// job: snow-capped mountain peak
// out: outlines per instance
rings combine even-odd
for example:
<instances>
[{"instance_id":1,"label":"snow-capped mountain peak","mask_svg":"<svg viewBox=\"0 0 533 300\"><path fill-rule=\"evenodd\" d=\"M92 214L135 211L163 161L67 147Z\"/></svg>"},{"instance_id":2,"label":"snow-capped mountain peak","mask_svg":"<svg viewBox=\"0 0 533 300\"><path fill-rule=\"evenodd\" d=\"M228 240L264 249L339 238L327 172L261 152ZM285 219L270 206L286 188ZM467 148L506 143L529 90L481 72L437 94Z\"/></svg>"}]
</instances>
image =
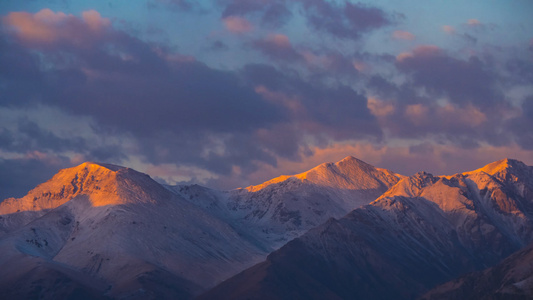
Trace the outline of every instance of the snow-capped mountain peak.
<instances>
[{"instance_id":1,"label":"snow-capped mountain peak","mask_svg":"<svg viewBox=\"0 0 533 300\"><path fill-rule=\"evenodd\" d=\"M523 162L512 159L506 158L501 160L491 163L479 169L469 172L464 173L469 174L482 172L486 173L490 175L495 175L499 173L506 172L515 172L529 168Z\"/></svg>"},{"instance_id":2,"label":"snow-capped mountain peak","mask_svg":"<svg viewBox=\"0 0 533 300\"><path fill-rule=\"evenodd\" d=\"M39 185L22 198L18 199L10 198L0 204L0 214L7 214L26 211L37 211L53 209L80 195L87 195L93 206L115 205L133 201L154 201L143 191L147 189L160 193L166 190L146 175L131 169L114 165L89 162L86 162L78 166L61 170L50 180Z\"/></svg>"},{"instance_id":3,"label":"snow-capped mountain peak","mask_svg":"<svg viewBox=\"0 0 533 300\"><path fill-rule=\"evenodd\" d=\"M347 190L356 190L377 189L382 188L384 183L392 185L404 176L395 173L385 169L377 168L352 156L349 156L335 163L330 162L321 164L314 168L308 171L294 175L283 175L270 180L258 185L246 187L246 191L255 192L276 184L290 180L295 180L299 182L307 182L324 187L339 188Z\"/></svg>"},{"instance_id":4,"label":"snow-capped mountain peak","mask_svg":"<svg viewBox=\"0 0 533 300\"><path fill-rule=\"evenodd\" d=\"M377 199L368 205L357 208L338 220L331 219L288 243L268 256L267 260L227 280L204 295L199 299L283 299L287 294L294 298L315 299L415 299L430 288L468 271L477 270L496 263L506 256L533 241L533 168L514 160L504 159L474 171L447 176L436 176L423 172L404 178ZM454 298L454 294L447 294L448 298Z\"/></svg>"}]
</instances>

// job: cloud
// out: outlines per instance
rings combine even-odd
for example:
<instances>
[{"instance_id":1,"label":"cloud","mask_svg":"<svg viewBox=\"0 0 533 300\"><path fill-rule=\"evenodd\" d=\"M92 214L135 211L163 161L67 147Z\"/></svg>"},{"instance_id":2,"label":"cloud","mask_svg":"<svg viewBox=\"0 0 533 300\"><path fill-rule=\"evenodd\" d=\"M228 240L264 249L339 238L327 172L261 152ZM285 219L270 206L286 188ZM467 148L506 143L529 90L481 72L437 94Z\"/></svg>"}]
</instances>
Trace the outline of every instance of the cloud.
<instances>
[{"instance_id":1,"label":"cloud","mask_svg":"<svg viewBox=\"0 0 533 300\"><path fill-rule=\"evenodd\" d=\"M24 42L35 45L47 45L59 42L64 42L78 46L84 46L90 43L95 39L99 38L110 25L109 19L103 18L97 11L93 10L86 11L82 13L82 18L78 18L72 15L59 12L56 13L51 10L46 8L34 14L23 12L12 12L2 18L2 22L13 31L14 35Z\"/></svg>"},{"instance_id":2,"label":"cloud","mask_svg":"<svg viewBox=\"0 0 533 300\"><path fill-rule=\"evenodd\" d=\"M533 124L533 95L530 95L524 99L521 108L521 113L513 118L507 120L506 125L506 129L510 132L518 133L514 135L514 139L518 145L525 149L533 150L533 132L532 128Z\"/></svg>"},{"instance_id":3,"label":"cloud","mask_svg":"<svg viewBox=\"0 0 533 300\"><path fill-rule=\"evenodd\" d=\"M59 157L63 160L71 159L80 162L87 160L119 163L127 158L126 141L118 141L114 138L93 130L93 125L87 117L73 117L57 109L40 105L34 108L12 109L0 108L0 158L30 158Z\"/></svg>"},{"instance_id":4,"label":"cloud","mask_svg":"<svg viewBox=\"0 0 533 300\"><path fill-rule=\"evenodd\" d=\"M285 24L293 16L288 6L290 2L283 0L220 0L219 2L223 8L222 17L225 18L233 16L248 16L258 20L262 25L274 28L278 28Z\"/></svg>"},{"instance_id":5,"label":"cloud","mask_svg":"<svg viewBox=\"0 0 533 300\"><path fill-rule=\"evenodd\" d=\"M354 77L363 72L371 71L371 66L365 62L376 58L371 55L356 53L346 55L337 50L329 49L313 48L306 45L299 45L295 47L287 35L276 33L270 34L263 38L252 41L251 46L272 60L272 63L278 63L282 68L289 66L287 63L291 63L295 68L303 68L318 78L319 77L326 77L335 74L340 77Z\"/></svg>"},{"instance_id":6,"label":"cloud","mask_svg":"<svg viewBox=\"0 0 533 300\"><path fill-rule=\"evenodd\" d=\"M25 56L27 68L26 72L14 67L3 71L2 77L11 78L12 83L3 89L14 97L8 100L17 105L23 105L34 99L47 104L57 106L79 115L89 115L97 119L102 126L111 126L139 134L149 134L162 127L174 132L193 130L214 129L220 132L251 130L255 127L254 123L260 126L281 117L277 108L263 101L251 87L242 86L236 73L214 70L185 56L168 52L161 48L156 48L122 32L114 31L108 39L92 41L96 44L90 49L70 48L57 39L53 46L61 48L61 52L51 48L39 57L20 47L16 43L7 45L7 53L17 56ZM26 80L34 78L31 96L25 93L21 87L27 85ZM42 70L39 65L43 59L47 61L48 69ZM91 35L86 30L78 33L78 39L85 39L84 34ZM92 13L84 16L87 20L93 20L96 14ZM0 104L7 105L5 98ZM7 56L4 60L9 60L13 57ZM53 15L63 16L62 12ZM67 61L68 65L63 65L63 61Z\"/></svg>"},{"instance_id":7,"label":"cloud","mask_svg":"<svg viewBox=\"0 0 533 300\"><path fill-rule=\"evenodd\" d=\"M500 85L503 79L492 59L485 60L475 56L465 59L453 56L439 47L429 45L417 47L411 51L398 55L395 63L399 72L392 78L372 76L367 85L369 96L367 104L371 112L377 119L389 138L426 140L449 144L467 149L477 149L486 145L499 146L512 143L514 139L518 145L524 146L516 138L525 134L517 128L524 124L507 129L506 125L510 117L516 115L517 108L505 97L504 87Z\"/></svg>"},{"instance_id":8,"label":"cloud","mask_svg":"<svg viewBox=\"0 0 533 300\"><path fill-rule=\"evenodd\" d=\"M480 26L482 24L479 20L475 19L469 19L466 24L469 26Z\"/></svg>"},{"instance_id":9,"label":"cloud","mask_svg":"<svg viewBox=\"0 0 533 300\"><path fill-rule=\"evenodd\" d=\"M442 31L449 35L462 38L463 40L464 41L472 45L474 45L477 43L478 39L477 37L471 34L467 33L457 33L457 31L454 26L447 25L445 25L441 27ZM480 25L467 25L470 26L475 26L479 28L483 27L485 25L478 24Z\"/></svg>"},{"instance_id":10,"label":"cloud","mask_svg":"<svg viewBox=\"0 0 533 300\"><path fill-rule=\"evenodd\" d=\"M216 7L201 17L212 18L229 31L242 35L223 34L192 50L181 40L174 45L144 39L143 35L92 11L72 15L45 9L37 13L12 13L2 17L0 41L0 158L5 166L22 166L47 175L56 167L94 160L126 165L149 173L169 183L194 181L220 188L230 188L259 182L281 174L301 172L325 161L334 161L353 154L373 164L404 172L418 171L426 164L431 171L450 171L473 157L468 150L486 159L514 151L524 157L533 146L533 139L527 128L532 128L530 89L533 73L530 60L529 42L513 49L513 58L502 48L483 47L482 40L477 44L479 52L458 52L431 45L420 45L398 55L363 53L353 41L372 31L381 29L399 39L412 39L410 32L384 28L397 22L399 17L372 6L339 1L217 0ZM190 1L159 1L154 5L199 13ZM463 34L455 34L453 42L465 43L455 37L473 37L485 25L471 26L462 23ZM316 34L302 43L295 37L294 24L307 26L306 33ZM205 60L211 65L201 62L206 54L221 55ZM242 52L233 50L243 45ZM239 67L232 61L236 56Z\"/></svg>"},{"instance_id":11,"label":"cloud","mask_svg":"<svg viewBox=\"0 0 533 300\"><path fill-rule=\"evenodd\" d=\"M526 86L531 84L533 81L533 61L528 59L524 57L517 57L512 58L507 61L505 65L505 69L510 76L509 81L515 84L524 85ZM533 51L533 43L531 45L532 50L529 51Z\"/></svg>"},{"instance_id":12,"label":"cloud","mask_svg":"<svg viewBox=\"0 0 533 300\"><path fill-rule=\"evenodd\" d=\"M224 50L228 50L229 48L225 43L219 40L217 40L212 43L209 49L211 50L220 51Z\"/></svg>"},{"instance_id":13,"label":"cloud","mask_svg":"<svg viewBox=\"0 0 533 300\"><path fill-rule=\"evenodd\" d=\"M477 19L468 19L465 24L464 22L462 25L465 30L473 31L479 33L488 31L492 31L498 27L496 24L492 23L488 23L482 22Z\"/></svg>"},{"instance_id":14,"label":"cloud","mask_svg":"<svg viewBox=\"0 0 533 300\"><path fill-rule=\"evenodd\" d=\"M155 0L147 2L147 7L151 9L161 6L163 6L174 10L185 11L190 11L194 9L199 9L200 7L198 2L194 1L192 2L188 0Z\"/></svg>"},{"instance_id":15,"label":"cloud","mask_svg":"<svg viewBox=\"0 0 533 300\"><path fill-rule=\"evenodd\" d=\"M70 43L66 35L40 43L29 43L19 37L20 32L12 31L0 40L3 50L0 54L0 62L4 67L0 72L0 78L7 80L0 87L0 92L8 97L0 99L0 111L12 109L22 111L36 105L61 112L74 119L79 118L88 124L85 134L66 133L56 128L49 127L50 121L33 121L31 115L16 121L16 126L0 122L0 138L5 152L14 153L21 150L60 155L64 161L78 162L91 159L121 164L133 161L142 167L175 164L181 166L174 177L159 171L158 176L174 182L183 177L177 175L186 168L204 171L184 173L205 181L220 177L244 178L264 164L276 166L279 159L299 160L311 143L326 144L334 140L379 138L381 134L377 121L367 108L367 101L364 95L345 85L332 85L305 80L296 72L283 72L269 65L247 65L243 70L225 71L213 69L191 57L141 40L109 25L99 27L98 15L92 12L77 17L56 12L51 14L84 26L85 30L78 33L78 39L90 38L90 47L79 47ZM273 34L253 45L275 59L298 59L299 55L286 35ZM58 25L53 25L54 32L69 31ZM98 38L91 32L102 31Z\"/></svg>"},{"instance_id":16,"label":"cloud","mask_svg":"<svg viewBox=\"0 0 533 300\"><path fill-rule=\"evenodd\" d=\"M0 202L10 197L22 197L30 190L34 188L39 184L48 180L62 168L69 167L71 162L62 158L50 160L46 157L33 156L33 157L10 159L0 159Z\"/></svg>"},{"instance_id":17,"label":"cloud","mask_svg":"<svg viewBox=\"0 0 533 300\"><path fill-rule=\"evenodd\" d=\"M379 99L374 97L370 97L367 102L367 106L371 113L375 116L379 118L387 117L388 116L394 113L395 109L395 105L391 103L388 103Z\"/></svg>"},{"instance_id":18,"label":"cloud","mask_svg":"<svg viewBox=\"0 0 533 300\"><path fill-rule=\"evenodd\" d=\"M341 4L324 0L287 1L283 0L220 0L219 3L223 8L222 17L237 16L247 16L259 21L262 25L273 28L279 28L287 23L294 14L293 11L303 11L307 23L314 29L318 31L330 34L336 37L343 38L357 39L364 33L387 25L392 24L394 17L386 14L383 10L375 7L359 3L355 4L348 2L344 2Z\"/></svg>"},{"instance_id":19,"label":"cloud","mask_svg":"<svg viewBox=\"0 0 533 300\"><path fill-rule=\"evenodd\" d=\"M294 49L289 39L286 35L280 34L269 34L266 38L254 41L252 46L264 54L272 58L281 60L292 61L300 60L302 58L299 52Z\"/></svg>"},{"instance_id":20,"label":"cloud","mask_svg":"<svg viewBox=\"0 0 533 300\"><path fill-rule=\"evenodd\" d=\"M86 25L89 27L91 31L95 32L99 32L105 28L106 27L110 26L110 22L108 19L104 18L101 17L100 13L94 10L88 10L90 11L86 11L82 12L82 18Z\"/></svg>"},{"instance_id":21,"label":"cloud","mask_svg":"<svg viewBox=\"0 0 533 300\"><path fill-rule=\"evenodd\" d=\"M0 59L5 66L0 73L0 77L7 79L0 89L1 93L10 97L0 99L0 107L24 107L38 104L56 108L78 117L88 117L93 120L94 130L105 136L124 137L129 136L136 147L126 150L127 156L137 155L155 163L182 162L199 165L218 174L228 172L234 163L246 169L253 159L275 163L275 159L262 148L266 145L254 145L254 131L285 119L282 107L267 101L254 90L256 86L246 86L237 72L215 70L186 56L153 46L123 32L108 28L108 34L105 38L93 40L90 48L72 47L61 38L46 40L50 47L40 48L40 44L28 43L24 40L2 41L3 49ZM16 130L25 133L34 148L77 152L87 158L94 157L118 161L126 158L108 156L111 149L103 147L85 151L81 148L91 143L71 137L64 139L43 130L30 122ZM85 24L87 30L78 32L78 39L85 39L97 22L96 13L86 14L79 18L58 13L51 13L72 23ZM20 33L12 30L11 35L18 37ZM208 150L216 147L222 150L213 152ZM32 49L41 49L38 56ZM42 62L46 62L47 68L41 68ZM10 137L5 133L4 138Z\"/></svg>"},{"instance_id":22,"label":"cloud","mask_svg":"<svg viewBox=\"0 0 533 300\"><path fill-rule=\"evenodd\" d=\"M454 34L455 32L455 28L453 26L447 25L443 25L442 28L443 31L448 34Z\"/></svg>"},{"instance_id":23,"label":"cloud","mask_svg":"<svg viewBox=\"0 0 533 300\"><path fill-rule=\"evenodd\" d=\"M392 24L392 17L388 15L381 9L364 4L347 2L340 4L333 2L322 0L300 1L304 9L304 14L309 25L316 30L328 33L336 37L343 38L358 39L363 33Z\"/></svg>"},{"instance_id":24,"label":"cloud","mask_svg":"<svg viewBox=\"0 0 533 300\"><path fill-rule=\"evenodd\" d=\"M442 52L442 51L438 46L430 45L420 45L415 48L412 52L404 52L397 55L396 60L397 62L401 63L405 61L414 59L416 57L420 57L439 56Z\"/></svg>"},{"instance_id":25,"label":"cloud","mask_svg":"<svg viewBox=\"0 0 533 300\"><path fill-rule=\"evenodd\" d=\"M449 55L438 47L429 45L427 46L419 46L409 53L402 53L397 57L396 64L399 70L409 75L413 80L413 84L425 88L428 92L432 93L436 96L447 96L453 103L464 105L471 103L487 108L495 105L504 103L503 94L497 89L496 84L498 80L497 76L493 69L484 61L477 57L473 56L467 60L463 60Z\"/></svg>"},{"instance_id":26,"label":"cloud","mask_svg":"<svg viewBox=\"0 0 533 300\"><path fill-rule=\"evenodd\" d=\"M413 40L416 38L415 35L409 32L397 30L392 33L392 37L395 39L400 40Z\"/></svg>"},{"instance_id":27,"label":"cloud","mask_svg":"<svg viewBox=\"0 0 533 300\"><path fill-rule=\"evenodd\" d=\"M260 86L262 91L267 91L271 97L281 97L280 102L290 99L292 107L301 107L301 109L291 111L290 119L299 126L298 129L318 138L327 136L328 139L365 138L379 137L381 132L374 117L367 107L367 99L361 94L347 86L341 85L333 87L315 82L307 82L298 77L289 76L271 67L264 65L249 65L245 70L245 76L256 86Z\"/></svg>"},{"instance_id":28,"label":"cloud","mask_svg":"<svg viewBox=\"0 0 533 300\"><path fill-rule=\"evenodd\" d=\"M249 21L244 18L235 16L230 16L226 17L222 20L227 30L233 33L245 33L249 32L253 30L253 26Z\"/></svg>"}]
</instances>

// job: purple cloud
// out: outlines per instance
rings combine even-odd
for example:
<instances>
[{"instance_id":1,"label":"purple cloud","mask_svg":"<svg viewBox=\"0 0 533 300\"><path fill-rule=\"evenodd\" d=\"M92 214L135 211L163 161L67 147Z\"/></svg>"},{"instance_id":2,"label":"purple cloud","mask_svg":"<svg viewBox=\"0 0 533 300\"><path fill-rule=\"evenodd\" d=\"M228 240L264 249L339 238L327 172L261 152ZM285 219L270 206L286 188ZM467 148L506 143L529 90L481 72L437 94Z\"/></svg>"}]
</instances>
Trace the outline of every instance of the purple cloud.
<instances>
[{"instance_id":1,"label":"purple cloud","mask_svg":"<svg viewBox=\"0 0 533 300\"><path fill-rule=\"evenodd\" d=\"M223 7L222 17L225 18L232 16L252 16L258 19L262 25L277 28L283 25L288 21L292 14L289 8L289 2L282 0L239 0L220 0L218 1Z\"/></svg>"},{"instance_id":2,"label":"purple cloud","mask_svg":"<svg viewBox=\"0 0 533 300\"><path fill-rule=\"evenodd\" d=\"M360 37L363 33L392 24L392 17L388 15L381 9L360 3L354 4L346 1L343 5L328 1L322 0L310 0L300 2L302 3L307 21L311 26L317 30L326 32L340 38L347 38L356 39Z\"/></svg>"},{"instance_id":3,"label":"purple cloud","mask_svg":"<svg viewBox=\"0 0 533 300\"><path fill-rule=\"evenodd\" d=\"M532 119L529 90L533 78L530 37L513 49L511 58L504 45L497 48L484 45L482 23L443 28L456 37L450 39L462 52L431 46L420 46L394 57L397 43L385 42L382 54L360 52L359 48L347 48L346 40L356 40L371 32L392 34L392 38L423 42L426 37L422 30L414 39L409 24L393 29L398 16L371 5L344 1L218 0L208 13L191 1L150 1L154 6L172 8L169 13L191 13L203 21L198 45L187 45L189 36L180 31L176 40L164 34L149 34L148 30L135 30L95 11L85 12L77 16L45 9L36 13L19 12L3 15L0 37L0 117L20 112L21 118L0 118L0 152L5 153L4 165L22 165L37 160L46 166L35 171L46 173L57 167L82 160L98 160L121 164L137 163L156 167L190 168L185 172L222 186L226 182L248 182L248 177L265 169L275 176L289 162L303 161L325 149L344 149L345 145L365 143L371 150L360 152L372 158L377 149L388 149L379 155L395 155L390 140L405 142L400 158L409 155L409 165L421 154L433 163L446 156L447 148L462 154L464 149L490 147L492 157L503 152L493 151L495 146L510 145L507 149L531 149L533 142L528 130ZM24 117L24 113L36 107L53 111L85 124L83 133L62 129L72 120L50 126L54 121ZM313 35L304 43L296 43L297 28L292 21L303 21ZM320 41L336 41L330 37L342 39L328 45ZM219 30L224 23L227 30Z\"/></svg>"},{"instance_id":4,"label":"purple cloud","mask_svg":"<svg viewBox=\"0 0 533 300\"><path fill-rule=\"evenodd\" d=\"M312 136L325 145L330 141L379 136L381 131L366 105L366 97L346 86L332 86L300 79L298 73L285 74L270 66L250 65L239 71L223 71L214 69L190 57L142 41L137 38L108 26L97 35L90 33L91 23L81 18L52 13L68 19L68 23L54 23L50 30L57 33L53 39L28 39L15 30L0 39L4 50L0 55L0 62L3 66L0 77L8 80L0 88L1 92L11 97L0 99L0 107L23 107L37 104L58 109L72 115L94 119L92 129L103 138L129 137L133 146L128 148L110 144L93 145L83 136L60 136L29 121L22 121L15 131L2 131L0 148L13 151L53 153L72 152L81 154L84 158L119 163L133 156L155 164L174 163L202 168L214 174L231 174L237 166L243 176L256 170L260 164L276 165L279 157L299 160L306 145L305 136ZM292 47L287 37L282 35L273 35L254 45L266 53L279 59L295 59L299 55ZM84 32L92 37L81 44L69 40L70 29L61 27L71 23L80 27L80 39ZM30 14L23 16L31 21L36 16Z\"/></svg>"},{"instance_id":5,"label":"purple cloud","mask_svg":"<svg viewBox=\"0 0 533 300\"><path fill-rule=\"evenodd\" d=\"M473 56L467 60L458 59L449 55L437 47L433 46L419 46L410 53L403 53L398 56L396 65L400 71L409 75L414 85L425 88L430 92L437 96L447 96L453 102L457 104L466 105L470 103L481 106L486 107L492 106L503 103L503 94L497 88L498 75L494 72L494 68L486 62L475 56Z\"/></svg>"},{"instance_id":6,"label":"purple cloud","mask_svg":"<svg viewBox=\"0 0 533 300\"><path fill-rule=\"evenodd\" d=\"M269 57L277 60L288 61L297 61L302 59L302 55L297 51L293 47L289 39L286 35L280 34L269 34L266 38L257 40L252 43L253 47Z\"/></svg>"}]
</instances>

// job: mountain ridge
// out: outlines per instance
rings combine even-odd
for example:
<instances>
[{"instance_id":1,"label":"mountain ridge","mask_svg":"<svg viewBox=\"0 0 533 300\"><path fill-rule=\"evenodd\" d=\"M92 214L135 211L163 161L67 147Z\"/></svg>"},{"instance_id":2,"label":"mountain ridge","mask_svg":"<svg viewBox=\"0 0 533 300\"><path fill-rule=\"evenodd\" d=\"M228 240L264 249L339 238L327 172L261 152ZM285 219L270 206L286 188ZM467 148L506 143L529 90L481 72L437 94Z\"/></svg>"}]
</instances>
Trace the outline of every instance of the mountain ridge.
<instances>
[{"instance_id":1,"label":"mountain ridge","mask_svg":"<svg viewBox=\"0 0 533 300\"><path fill-rule=\"evenodd\" d=\"M219 191L196 185L184 186L163 186L144 174L131 169L114 165L88 162L62 171L21 198L0 203L0 251L5 254L0 260L0 278L11 278L11 283L0 280L0 295L27 295L56 289L68 294L80 289L84 294L116 298L190 298L215 285L203 298L247 298L261 293L274 299L283 297L334 298L373 297L377 299L410 299L457 275L490 266L533 240L533 168L513 159L503 159L473 171L438 177L423 171L408 177L370 165L351 156L335 163L325 163L300 174L278 177L253 188ZM41 284L37 277L29 274L32 269L69 283L63 290L50 281ZM22 265L24 270L13 274L5 273ZM390 289L378 291L382 282L388 282ZM314 286L306 292L293 287ZM96 290L89 284L94 278Z\"/></svg>"},{"instance_id":2,"label":"mountain ridge","mask_svg":"<svg viewBox=\"0 0 533 300\"><path fill-rule=\"evenodd\" d=\"M390 171L386 169L377 168L366 163L352 156L348 156L343 159L335 163L323 163L307 171L292 175L281 175L258 185L254 185L244 188L249 191L255 192L271 185L279 183L293 178L302 181L307 180L317 184L324 184L324 181L328 179L336 179L336 187L341 187L349 189L354 187L354 185L362 182L354 182L358 178L353 178L348 175L354 175L355 171L360 171L374 175L376 173L381 172L387 175L403 178L404 176ZM373 181L371 187L376 187Z\"/></svg>"},{"instance_id":3,"label":"mountain ridge","mask_svg":"<svg viewBox=\"0 0 533 300\"><path fill-rule=\"evenodd\" d=\"M148 175L136 171L132 169L109 164L86 162L74 167L61 170L48 181L39 185L33 189L25 196L19 199L9 198L0 203L0 214L6 214L24 211L35 211L52 209L57 207L77 196L91 194L90 200L93 205L98 206L117 204L125 204L120 201L126 200L149 200L136 197L119 197L119 193L126 193L128 188L126 181L133 179L141 180L152 188L157 186L147 179ZM107 193L106 197L100 197L100 190ZM119 183L123 183L122 187Z\"/></svg>"},{"instance_id":4,"label":"mountain ridge","mask_svg":"<svg viewBox=\"0 0 533 300\"><path fill-rule=\"evenodd\" d=\"M533 208L533 183L531 179L533 168L511 160L502 160L471 172L460 173L450 176L436 176L423 172L404 178L373 202L354 210L338 220L332 219L290 242L268 256L267 260L227 280L203 295L200 299L277 299L300 298L319 299L323 297L389 299L413 299L432 287L468 271L479 270L496 263L533 240L533 220L530 213ZM301 287L316 286L312 294ZM387 289L382 287L386 281Z\"/></svg>"},{"instance_id":5,"label":"mountain ridge","mask_svg":"<svg viewBox=\"0 0 533 300\"><path fill-rule=\"evenodd\" d=\"M351 158L342 163L329 164L327 176L315 177L321 179L321 185L307 179L298 182L286 181L252 193L245 189L229 191L218 191L198 186L163 186L144 174L131 169L114 165L88 162L72 168L62 170L51 179L35 188L22 198L9 200L0 204L0 248L5 255L0 262L6 271L26 263L25 271L39 268L41 274L53 274L60 280L71 282L70 286L92 295L95 290L87 289L84 277L96 278L110 285L99 292L110 297L143 297L154 298L181 295L188 298L232 275L262 260L270 252L333 215L342 215L364 202L368 203L397 181L398 177L392 172L370 166ZM366 191L356 189L341 191L334 186L329 188L323 178L347 178L346 172L365 172L361 178L372 178L371 188ZM43 289L54 289L53 282L48 282L49 286L42 286L27 273L18 272L16 290L9 290L9 285L4 285L12 295ZM67 273L60 265L69 266L75 273ZM165 288L170 283L175 289ZM0 277L9 275L0 271Z\"/></svg>"}]
</instances>

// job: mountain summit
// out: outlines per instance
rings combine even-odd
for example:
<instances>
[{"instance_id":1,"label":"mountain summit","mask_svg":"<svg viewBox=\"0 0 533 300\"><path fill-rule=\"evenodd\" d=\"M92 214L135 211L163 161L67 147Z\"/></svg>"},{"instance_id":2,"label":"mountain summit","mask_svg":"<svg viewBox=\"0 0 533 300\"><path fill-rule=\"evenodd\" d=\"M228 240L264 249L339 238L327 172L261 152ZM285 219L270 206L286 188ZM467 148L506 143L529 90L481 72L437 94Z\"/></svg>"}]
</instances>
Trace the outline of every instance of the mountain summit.
<instances>
[{"instance_id":1,"label":"mountain summit","mask_svg":"<svg viewBox=\"0 0 533 300\"><path fill-rule=\"evenodd\" d=\"M339 219L331 219L282 247L268 256L267 260L227 280L201 297L203 299L283 299L289 298L319 299L414 299L436 285L456 277L468 271L479 270L497 263L510 254L533 241L533 168L515 160L501 160L474 171L448 176L436 176L423 172L402 179L376 200L369 204L356 209Z\"/></svg>"},{"instance_id":2,"label":"mountain summit","mask_svg":"<svg viewBox=\"0 0 533 300\"><path fill-rule=\"evenodd\" d=\"M397 180L403 176L384 169L377 168L362 161L352 156L349 156L336 163L324 163L308 171L294 175L284 175L273 179L259 185L247 187L246 189L251 192L256 192L269 186L290 180L295 179L301 182L308 182L313 184L332 188L350 190L374 190L393 185Z\"/></svg>"},{"instance_id":3,"label":"mountain summit","mask_svg":"<svg viewBox=\"0 0 533 300\"><path fill-rule=\"evenodd\" d=\"M196 185L186 186L163 186L144 174L131 169L113 165L87 162L75 167L62 170L48 181L38 186L20 199L8 199L0 204L0 278L0 298L53 298L78 292L91 298L103 295L114 298L189 298L265 258L268 253L331 217L339 217L359 206L374 200L402 177L389 171L375 168L351 156L337 163L327 163L301 174L269 181L257 189L239 189L231 191L217 191Z\"/></svg>"},{"instance_id":4,"label":"mountain summit","mask_svg":"<svg viewBox=\"0 0 533 300\"><path fill-rule=\"evenodd\" d=\"M9 199L1 204L0 227L0 251L3 255L0 260L0 298L56 297L45 290L55 290L68 294L80 289L84 295L105 294L110 297L171 298L186 298L255 262L264 257L265 252L242 236L230 224L194 205L169 189L152 180L148 175L126 168L107 164L85 163L76 167L62 170L50 180L40 185L20 199ZM49 278L49 282L41 283L33 274L35 270Z\"/></svg>"},{"instance_id":5,"label":"mountain summit","mask_svg":"<svg viewBox=\"0 0 533 300\"><path fill-rule=\"evenodd\" d=\"M501 172L510 172L527 169L527 166L523 162L512 159L506 158L501 160L491 163L479 169L466 173L477 173L482 172L486 173L490 175L495 175Z\"/></svg>"},{"instance_id":6,"label":"mountain summit","mask_svg":"<svg viewBox=\"0 0 533 300\"><path fill-rule=\"evenodd\" d=\"M7 214L28 211L39 211L53 209L76 197L86 195L93 206L117 205L133 202L150 202L156 199L149 195L145 191L162 193L164 189L147 175L131 169L109 164L87 162L75 167L61 170L50 180L38 186L21 199L10 198L0 203L0 214Z\"/></svg>"},{"instance_id":7,"label":"mountain summit","mask_svg":"<svg viewBox=\"0 0 533 300\"><path fill-rule=\"evenodd\" d=\"M277 248L292 239L304 233L311 228L319 225L331 217L339 218L356 208L371 202L404 177L388 170L376 168L356 158L349 156L336 163L324 163L306 172L289 176L281 176L266 182L260 185L231 191L225 203L226 207L238 212L248 228L257 228L256 235L266 240Z\"/></svg>"},{"instance_id":8,"label":"mountain summit","mask_svg":"<svg viewBox=\"0 0 533 300\"><path fill-rule=\"evenodd\" d=\"M146 175L125 167L90 162L64 170L19 199L7 199L0 206L0 298L37 298L44 299L67 298L189 299L213 287L204 297L209 299L284 298L346 298L409 299L419 296L433 287L468 271L479 270L497 263L503 258L533 241L533 168L518 161L506 159L473 171L449 176L436 176L423 172L407 177L374 167L353 157L348 157L336 163L325 163L303 173L279 177L256 186L228 191L218 191L196 185L163 186Z\"/></svg>"}]
</instances>

